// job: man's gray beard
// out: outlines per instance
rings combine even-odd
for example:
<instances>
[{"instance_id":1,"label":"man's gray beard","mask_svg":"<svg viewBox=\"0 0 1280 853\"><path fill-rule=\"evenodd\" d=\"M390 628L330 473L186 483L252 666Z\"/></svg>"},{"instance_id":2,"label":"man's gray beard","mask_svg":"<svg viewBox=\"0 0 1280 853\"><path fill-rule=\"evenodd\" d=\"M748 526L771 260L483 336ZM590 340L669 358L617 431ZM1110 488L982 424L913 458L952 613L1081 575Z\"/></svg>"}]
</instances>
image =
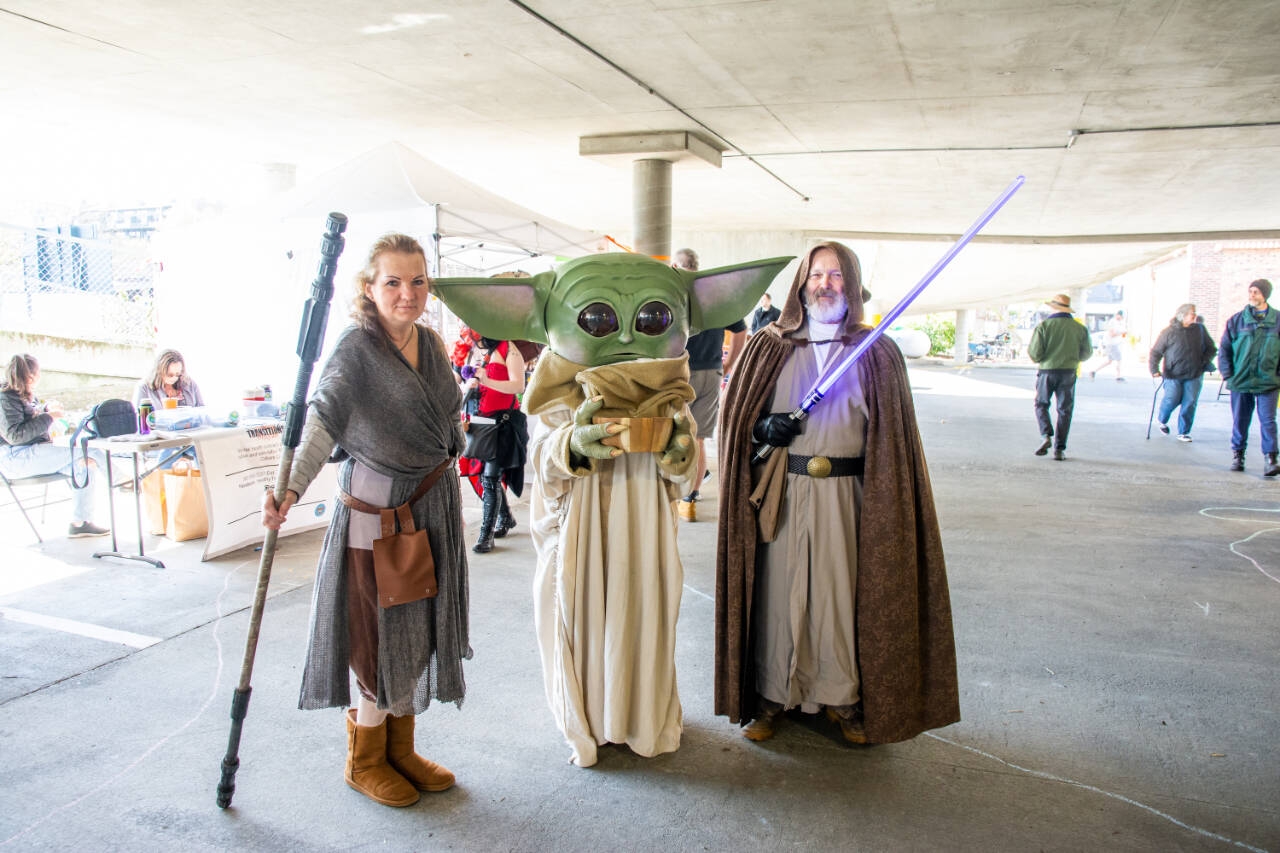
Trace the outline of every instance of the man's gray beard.
<instances>
[{"instance_id":1,"label":"man's gray beard","mask_svg":"<svg viewBox=\"0 0 1280 853\"><path fill-rule=\"evenodd\" d=\"M837 323L846 317L848 310L848 303L845 294L841 293L834 296L835 301L824 305L822 300L815 297L812 304L807 306L810 317L817 322L827 324Z\"/></svg>"}]
</instances>

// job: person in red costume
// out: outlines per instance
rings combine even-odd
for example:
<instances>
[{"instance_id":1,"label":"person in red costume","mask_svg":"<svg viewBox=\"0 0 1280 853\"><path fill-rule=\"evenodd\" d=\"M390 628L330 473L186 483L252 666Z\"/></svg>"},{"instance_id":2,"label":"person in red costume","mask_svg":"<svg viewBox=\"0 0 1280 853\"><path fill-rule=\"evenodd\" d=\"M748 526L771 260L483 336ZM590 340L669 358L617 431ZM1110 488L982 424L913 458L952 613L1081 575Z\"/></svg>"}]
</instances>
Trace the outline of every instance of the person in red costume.
<instances>
[{"instance_id":1,"label":"person in red costume","mask_svg":"<svg viewBox=\"0 0 1280 853\"><path fill-rule=\"evenodd\" d=\"M517 525L508 505L504 482L517 497L521 494L528 435L525 415L520 411L517 397L525 389L525 362L519 348L510 341L481 338L478 346L487 352L484 364L475 371L474 380L479 389L479 413L471 416L465 456L484 463L480 475L482 490L482 518L479 536L472 551L486 553L492 550L495 538L502 538Z\"/></svg>"}]
</instances>

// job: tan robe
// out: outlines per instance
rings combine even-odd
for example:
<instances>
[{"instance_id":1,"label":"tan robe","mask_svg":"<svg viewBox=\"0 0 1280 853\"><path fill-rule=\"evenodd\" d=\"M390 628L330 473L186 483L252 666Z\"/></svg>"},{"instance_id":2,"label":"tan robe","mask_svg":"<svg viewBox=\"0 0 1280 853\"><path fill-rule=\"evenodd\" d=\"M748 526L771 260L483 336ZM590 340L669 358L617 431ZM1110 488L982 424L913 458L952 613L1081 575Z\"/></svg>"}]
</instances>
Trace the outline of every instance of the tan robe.
<instances>
[{"instance_id":1,"label":"tan robe","mask_svg":"<svg viewBox=\"0 0 1280 853\"><path fill-rule=\"evenodd\" d=\"M696 452L675 469L665 470L654 453L628 453L614 459L593 461L590 468L572 469L568 451L573 408L586 397L580 390L545 401L557 358L551 352L543 356L525 405L539 416L528 451L533 468L530 529L539 558L534 580L535 620L548 704L572 751L572 762L585 768L597 762L597 746L609 742L625 744L638 754L648 757L678 749L682 730L682 712L677 690L674 655L684 571L677 550L677 521L673 505L696 464ZM686 369L662 411L646 411L652 415L689 414L687 400L692 398ZM611 404L626 396L629 383L614 383ZM602 368L587 368L576 376L601 380ZM663 373L678 377L668 364ZM616 375L621 365L607 369Z\"/></svg>"},{"instance_id":2,"label":"tan robe","mask_svg":"<svg viewBox=\"0 0 1280 853\"><path fill-rule=\"evenodd\" d=\"M861 506L861 477L818 478L787 473L776 538L762 547L755 599L756 685L758 694L771 701L815 713L821 705L852 705L860 699L856 647L857 521ZM788 452L806 456L856 457L864 454L867 414L856 370L850 370L835 384L820 405L814 408ZM796 348L783 365L768 411L782 412L796 409L820 375L812 346ZM834 345L823 366L835 363L851 349Z\"/></svg>"}]
</instances>

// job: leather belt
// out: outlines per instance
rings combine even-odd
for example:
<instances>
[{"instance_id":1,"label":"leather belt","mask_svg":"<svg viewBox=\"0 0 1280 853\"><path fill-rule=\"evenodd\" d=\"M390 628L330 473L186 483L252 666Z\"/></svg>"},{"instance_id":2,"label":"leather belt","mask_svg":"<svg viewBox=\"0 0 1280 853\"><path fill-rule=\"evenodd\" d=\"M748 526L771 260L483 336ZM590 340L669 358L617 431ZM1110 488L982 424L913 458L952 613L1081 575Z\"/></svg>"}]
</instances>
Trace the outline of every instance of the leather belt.
<instances>
[{"instance_id":1,"label":"leather belt","mask_svg":"<svg viewBox=\"0 0 1280 853\"><path fill-rule=\"evenodd\" d=\"M453 464L454 459L448 459L427 475L421 482L416 490L402 506L408 507L415 503L426 494L448 467ZM372 515L379 515L382 511L393 508L375 506L356 498L343 490L339 487L339 499L351 510Z\"/></svg>"},{"instance_id":2,"label":"leather belt","mask_svg":"<svg viewBox=\"0 0 1280 853\"><path fill-rule=\"evenodd\" d=\"M862 475L864 470L864 457L843 457L805 456L792 454L788 458L788 473L808 476L818 478L852 476Z\"/></svg>"}]
</instances>

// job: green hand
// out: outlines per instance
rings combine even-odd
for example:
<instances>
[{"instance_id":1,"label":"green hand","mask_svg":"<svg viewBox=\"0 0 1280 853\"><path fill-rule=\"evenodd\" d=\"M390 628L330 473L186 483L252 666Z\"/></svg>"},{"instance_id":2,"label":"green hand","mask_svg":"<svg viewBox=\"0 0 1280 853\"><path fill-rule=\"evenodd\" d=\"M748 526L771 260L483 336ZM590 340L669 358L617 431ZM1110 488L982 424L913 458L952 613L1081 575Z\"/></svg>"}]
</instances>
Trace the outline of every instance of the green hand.
<instances>
[{"instance_id":1,"label":"green hand","mask_svg":"<svg viewBox=\"0 0 1280 853\"><path fill-rule=\"evenodd\" d=\"M681 466L687 461L688 455L693 446L692 432L689 418L683 414L675 414L674 419L674 427L672 436L662 457L662 464L669 466Z\"/></svg>"},{"instance_id":2,"label":"green hand","mask_svg":"<svg viewBox=\"0 0 1280 853\"><path fill-rule=\"evenodd\" d=\"M583 402L574 412L574 425L569 442L571 451L580 456L597 459L607 459L621 455L621 449L609 447L600 443L604 437L615 435L627 429L622 424L592 424L592 416L603 407L603 397L594 397Z\"/></svg>"}]
</instances>

